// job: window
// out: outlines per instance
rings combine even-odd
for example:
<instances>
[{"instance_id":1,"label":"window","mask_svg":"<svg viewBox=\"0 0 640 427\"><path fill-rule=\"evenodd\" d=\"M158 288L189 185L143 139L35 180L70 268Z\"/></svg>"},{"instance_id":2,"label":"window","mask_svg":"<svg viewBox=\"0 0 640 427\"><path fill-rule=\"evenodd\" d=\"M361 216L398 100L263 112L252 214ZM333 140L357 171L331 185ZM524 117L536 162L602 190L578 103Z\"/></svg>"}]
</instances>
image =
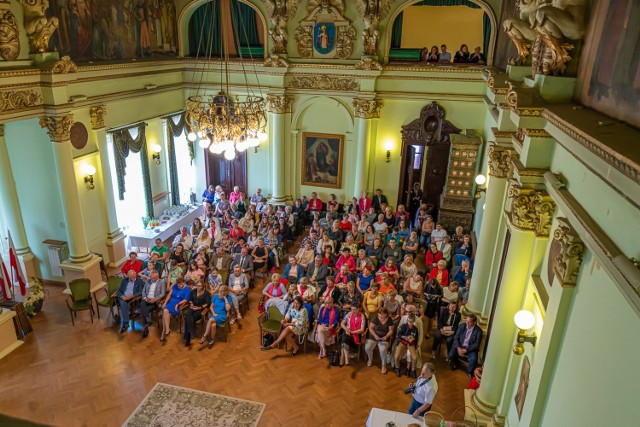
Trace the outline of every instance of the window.
<instances>
[{"instance_id":1,"label":"window","mask_svg":"<svg viewBox=\"0 0 640 427\"><path fill-rule=\"evenodd\" d=\"M142 228L142 223L141 219L146 216L146 211L140 153L136 153L130 152L126 160L125 187L124 200L119 200L117 177L115 166L114 144L111 135L107 134L107 140L108 154L114 192L113 196L115 204L117 218L119 226L124 230L131 228ZM137 128L129 131L134 137L137 136Z\"/></svg>"},{"instance_id":2,"label":"window","mask_svg":"<svg viewBox=\"0 0 640 427\"><path fill-rule=\"evenodd\" d=\"M196 191L196 170L189 153L188 142L185 131L179 137L174 138L176 159L177 170L180 199L180 204L185 204L190 202L191 193Z\"/></svg>"}]
</instances>

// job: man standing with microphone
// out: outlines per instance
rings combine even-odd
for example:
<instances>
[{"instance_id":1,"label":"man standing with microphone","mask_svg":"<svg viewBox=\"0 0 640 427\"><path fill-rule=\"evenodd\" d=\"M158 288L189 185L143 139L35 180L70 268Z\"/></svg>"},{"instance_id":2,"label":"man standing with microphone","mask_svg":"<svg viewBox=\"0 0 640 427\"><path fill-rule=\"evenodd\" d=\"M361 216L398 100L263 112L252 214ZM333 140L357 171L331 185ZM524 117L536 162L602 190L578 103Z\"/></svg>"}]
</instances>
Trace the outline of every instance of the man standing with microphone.
<instances>
[{"instance_id":1,"label":"man standing with microphone","mask_svg":"<svg viewBox=\"0 0 640 427\"><path fill-rule=\"evenodd\" d=\"M408 388L404 392L407 394L412 393L413 397L408 413L417 419L422 416L431 409L432 404L438 389L438 387L435 375L435 366L431 363L424 363L421 373L416 382L410 384Z\"/></svg>"}]
</instances>

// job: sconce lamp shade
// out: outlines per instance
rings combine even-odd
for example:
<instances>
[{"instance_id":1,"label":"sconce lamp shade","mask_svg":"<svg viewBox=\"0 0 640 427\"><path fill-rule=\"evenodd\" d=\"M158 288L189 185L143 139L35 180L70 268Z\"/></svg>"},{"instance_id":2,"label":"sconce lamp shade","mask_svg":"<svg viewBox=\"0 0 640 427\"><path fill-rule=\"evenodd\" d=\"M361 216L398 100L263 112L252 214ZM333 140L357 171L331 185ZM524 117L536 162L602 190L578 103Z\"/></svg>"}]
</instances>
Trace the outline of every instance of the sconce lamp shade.
<instances>
[{"instance_id":1,"label":"sconce lamp shade","mask_svg":"<svg viewBox=\"0 0 640 427\"><path fill-rule=\"evenodd\" d=\"M531 329L535 324L535 317L530 311L526 310L520 310L515 314L514 319L516 326L520 329L525 331Z\"/></svg>"},{"instance_id":2,"label":"sconce lamp shade","mask_svg":"<svg viewBox=\"0 0 640 427\"><path fill-rule=\"evenodd\" d=\"M476 176L475 181L477 185L484 185L486 182L486 178L484 175L480 174Z\"/></svg>"},{"instance_id":3,"label":"sconce lamp shade","mask_svg":"<svg viewBox=\"0 0 640 427\"><path fill-rule=\"evenodd\" d=\"M89 164L84 164L81 169L83 175L95 175L96 171L96 169L93 165Z\"/></svg>"},{"instance_id":4,"label":"sconce lamp shade","mask_svg":"<svg viewBox=\"0 0 640 427\"><path fill-rule=\"evenodd\" d=\"M152 153L160 153L162 148L161 147L159 144L155 143L153 144L151 144L150 148Z\"/></svg>"},{"instance_id":5,"label":"sconce lamp shade","mask_svg":"<svg viewBox=\"0 0 640 427\"><path fill-rule=\"evenodd\" d=\"M384 142L384 148L385 150L390 151L392 150L394 145L393 142L394 141L388 140Z\"/></svg>"}]
</instances>

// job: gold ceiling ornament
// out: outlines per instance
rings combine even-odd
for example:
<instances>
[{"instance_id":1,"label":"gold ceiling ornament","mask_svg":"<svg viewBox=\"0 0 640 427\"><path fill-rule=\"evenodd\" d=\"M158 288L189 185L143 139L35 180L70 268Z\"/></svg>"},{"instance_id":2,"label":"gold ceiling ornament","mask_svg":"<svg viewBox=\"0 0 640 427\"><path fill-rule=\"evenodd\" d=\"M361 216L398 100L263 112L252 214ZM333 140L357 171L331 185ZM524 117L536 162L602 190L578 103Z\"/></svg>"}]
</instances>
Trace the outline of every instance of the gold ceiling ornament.
<instances>
[{"instance_id":1,"label":"gold ceiling ornament","mask_svg":"<svg viewBox=\"0 0 640 427\"><path fill-rule=\"evenodd\" d=\"M358 91L360 86L356 79L343 77L331 77L325 74L324 75L302 76L294 76L289 84L294 88L307 89L332 90L335 91Z\"/></svg>"},{"instance_id":2,"label":"gold ceiling ornament","mask_svg":"<svg viewBox=\"0 0 640 427\"><path fill-rule=\"evenodd\" d=\"M356 31L350 20L344 16L345 9L344 0L309 0L306 7L307 13L296 28L295 35L299 55L304 58L320 58L327 59L331 58L346 59L350 58L352 54L356 36ZM318 24L320 27L319 31L324 34L325 46L321 45L314 40L314 29ZM332 40L328 35L331 31L335 32Z\"/></svg>"},{"instance_id":3,"label":"gold ceiling ornament","mask_svg":"<svg viewBox=\"0 0 640 427\"><path fill-rule=\"evenodd\" d=\"M18 58L20 51L19 28L17 20L15 16L10 9L10 3L4 0L0 0L0 58L6 61L12 61Z\"/></svg>"},{"instance_id":4,"label":"gold ceiling ornament","mask_svg":"<svg viewBox=\"0 0 640 427\"><path fill-rule=\"evenodd\" d=\"M289 66L289 62L283 58L277 55L273 54L268 57L265 61L263 66L266 67L285 68Z\"/></svg>"},{"instance_id":5,"label":"gold ceiling ornament","mask_svg":"<svg viewBox=\"0 0 640 427\"><path fill-rule=\"evenodd\" d=\"M585 245L570 224L566 218L559 217L557 220L558 224L553 234L554 240L560 243L560 250L553 262L553 271L563 287L575 286L585 250Z\"/></svg>"},{"instance_id":6,"label":"gold ceiling ornament","mask_svg":"<svg viewBox=\"0 0 640 427\"><path fill-rule=\"evenodd\" d=\"M40 124L41 128L47 128L47 132L52 142L61 143L70 141L70 136L71 128L74 124L73 115L68 113L67 115L55 116L46 116L40 118Z\"/></svg>"},{"instance_id":7,"label":"gold ceiling ornament","mask_svg":"<svg viewBox=\"0 0 640 427\"><path fill-rule=\"evenodd\" d=\"M104 120L107 113L107 109L105 105L100 105L102 106L98 106L90 108L90 116L93 130L101 129L105 127L105 123Z\"/></svg>"},{"instance_id":8,"label":"gold ceiling ornament","mask_svg":"<svg viewBox=\"0 0 640 427\"><path fill-rule=\"evenodd\" d=\"M494 141L490 141L487 153L487 158L489 170L488 174L493 177L498 178L509 178L512 174L512 164L511 159L514 154L513 150L509 148L497 145Z\"/></svg>"},{"instance_id":9,"label":"gold ceiling ornament","mask_svg":"<svg viewBox=\"0 0 640 427\"><path fill-rule=\"evenodd\" d=\"M278 114L282 114L290 112L291 99L285 95L281 95L267 94L267 101L269 105L269 111Z\"/></svg>"},{"instance_id":10,"label":"gold ceiling ornament","mask_svg":"<svg viewBox=\"0 0 640 427\"><path fill-rule=\"evenodd\" d=\"M233 82L234 87L241 86L233 96L230 90L230 75L236 72L229 69L229 47L233 40L240 40L239 35L246 33L246 29L235 26L227 28L224 20L221 33L222 60L212 60L213 52L213 44L211 43L201 58L196 57L194 69L201 65L200 79L194 94L188 96L186 102L186 114L185 119L188 130L187 139L192 143L198 141L198 145L214 154L224 154L224 158L230 161L236 159L236 152L242 152L251 147L257 149L260 143L266 141L267 137L265 131L267 123L266 101L262 94L258 73L254 64L245 64L243 56L238 59L242 70L243 78ZM219 91L214 95L207 88L208 84L202 81L206 75L212 75L219 72L221 76ZM199 39L203 39L207 27L211 33L207 36L212 40L220 36L214 33L215 26L203 26ZM273 11L277 15L286 10L291 3L276 2L272 5L286 8ZM230 11L232 23L237 9L231 6ZM254 85L250 85L249 80L258 82ZM254 72L248 72L246 68L252 68ZM230 35L233 39L227 40Z\"/></svg>"},{"instance_id":11,"label":"gold ceiling ornament","mask_svg":"<svg viewBox=\"0 0 640 427\"><path fill-rule=\"evenodd\" d=\"M549 235L552 220L556 205L546 191L529 188L523 188L521 184L513 179L508 190L508 195L509 199L507 212L511 223L515 228L526 231L533 231L539 237L545 237Z\"/></svg>"},{"instance_id":12,"label":"gold ceiling ornament","mask_svg":"<svg viewBox=\"0 0 640 427\"><path fill-rule=\"evenodd\" d=\"M286 53L287 49L287 35L286 24L294 15L301 0L262 0L262 2L267 8L273 28L268 31L273 43L272 53Z\"/></svg>"},{"instance_id":13,"label":"gold ceiling ornament","mask_svg":"<svg viewBox=\"0 0 640 427\"><path fill-rule=\"evenodd\" d=\"M51 69L52 74L60 74L75 73L78 71L78 67L67 54L55 63Z\"/></svg>"},{"instance_id":14,"label":"gold ceiling ornament","mask_svg":"<svg viewBox=\"0 0 640 427\"><path fill-rule=\"evenodd\" d=\"M353 100L353 105L355 109L355 117L366 119L376 118L380 118L380 111L383 104L383 100L369 99L359 99L357 98Z\"/></svg>"},{"instance_id":15,"label":"gold ceiling ornament","mask_svg":"<svg viewBox=\"0 0 640 427\"><path fill-rule=\"evenodd\" d=\"M6 112L14 110L18 110L42 105L43 101L41 93L32 89L23 90L0 92L0 112Z\"/></svg>"},{"instance_id":16,"label":"gold ceiling ornament","mask_svg":"<svg viewBox=\"0 0 640 427\"><path fill-rule=\"evenodd\" d=\"M360 61L355 64L354 65L354 69L359 70L374 71L379 71L383 69L382 65L380 63L369 57L363 57Z\"/></svg>"},{"instance_id":17,"label":"gold ceiling ornament","mask_svg":"<svg viewBox=\"0 0 640 427\"><path fill-rule=\"evenodd\" d=\"M24 27L30 42L30 53L43 53L47 51L50 37L58 29L59 21L57 17L47 17L47 11L49 7L49 0L21 0L24 11Z\"/></svg>"},{"instance_id":18,"label":"gold ceiling ornament","mask_svg":"<svg viewBox=\"0 0 640 427\"><path fill-rule=\"evenodd\" d=\"M560 75L565 73L568 62L572 59L571 52L575 47L575 42L583 39L585 31L586 15L588 8L587 0L555 0L551 2L547 0L517 0L516 5L519 10L519 18L512 18L503 20L503 28L516 47L518 53L517 57L508 59L511 65L525 65L531 58L532 74Z\"/></svg>"},{"instance_id":19,"label":"gold ceiling ornament","mask_svg":"<svg viewBox=\"0 0 640 427\"><path fill-rule=\"evenodd\" d=\"M360 16L362 16L364 24L364 29L362 33L364 51L365 55L376 55L377 51L379 36L378 24L387 14L394 0L355 0L355 4Z\"/></svg>"}]
</instances>

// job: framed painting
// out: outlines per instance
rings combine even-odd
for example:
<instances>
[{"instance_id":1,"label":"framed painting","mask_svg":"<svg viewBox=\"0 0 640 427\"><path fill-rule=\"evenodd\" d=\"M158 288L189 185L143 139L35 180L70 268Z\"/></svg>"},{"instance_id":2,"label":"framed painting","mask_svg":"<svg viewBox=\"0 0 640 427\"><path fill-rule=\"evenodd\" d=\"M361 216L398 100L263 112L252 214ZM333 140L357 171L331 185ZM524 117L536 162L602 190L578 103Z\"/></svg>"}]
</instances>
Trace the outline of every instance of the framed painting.
<instances>
[{"instance_id":1,"label":"framed painting","mask_svg":"<svg viewBox=\"0 0 640 427\"><path fill-rule=\"evenodd\" d=\"M518 388L516 393L515 398L516 407L519 420L521 417L523 408L526 397L527 392L529 383L529 379L530 369L531 368L529 360L527 356L525 356L523 361L521 373Z\"/></svg>"},{"instance_id":2,"label":"framed painting","mask_svg":"<svg viewBox=\"0 0 640 427\"><path fill-rule=\"evenodd\" d=\"M302 185L316 186L320 187L337 188L342 188L342 167L344 147L344 136L340 135L313 133L303 133L302 150Z\"/></svg>"},{"instance_id":3,"label":"framed painting","mask_svg":"<svg viewBox=\"0 0 640 427\"><path fill-rule=\"evenodd\" d=\"M318 53L322 55L326 55L332 52L334 48L336 36L336 26L332 23L322 22L316 24L314 28L314 45L315 49Z\"/></svg>"}]
</instances>

